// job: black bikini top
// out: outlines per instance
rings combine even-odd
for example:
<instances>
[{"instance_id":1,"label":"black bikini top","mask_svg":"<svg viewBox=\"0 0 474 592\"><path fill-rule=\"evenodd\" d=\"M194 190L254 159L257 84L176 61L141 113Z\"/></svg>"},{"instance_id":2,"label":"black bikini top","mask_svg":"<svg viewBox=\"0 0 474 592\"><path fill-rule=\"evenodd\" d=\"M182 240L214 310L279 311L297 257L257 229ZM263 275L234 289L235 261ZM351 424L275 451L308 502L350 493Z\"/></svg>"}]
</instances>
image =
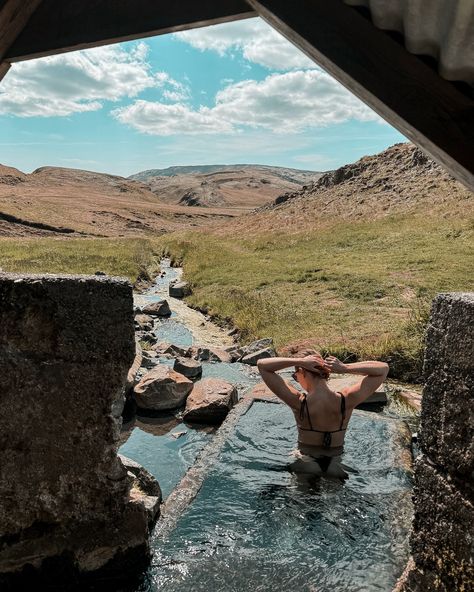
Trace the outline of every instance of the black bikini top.
<instances>
[{"instance_id":1,"label":"black bikini top","mask_svg":"<svg viewBox=\"0 0 474 592\"><path fill-rule=\"evenodd\" d=\"M338 392L341 396L341 418L340 427L338 430L330 431L326 431L314 429L312 425L311 418L309 412L307 400L307 396L305 393L301 402L300 409L299 417L300 421L303 421L305 416L305 411L310 426L309 428L305 428L298 426L300 430L306 431L310 431L322 433L324 434L323 441L323 447L331 447L332 434L341 431L345 431L346 428L342 427L345 419L346 411L346 401L344 396L342 393Z\"/></svg>"}]
</instances>

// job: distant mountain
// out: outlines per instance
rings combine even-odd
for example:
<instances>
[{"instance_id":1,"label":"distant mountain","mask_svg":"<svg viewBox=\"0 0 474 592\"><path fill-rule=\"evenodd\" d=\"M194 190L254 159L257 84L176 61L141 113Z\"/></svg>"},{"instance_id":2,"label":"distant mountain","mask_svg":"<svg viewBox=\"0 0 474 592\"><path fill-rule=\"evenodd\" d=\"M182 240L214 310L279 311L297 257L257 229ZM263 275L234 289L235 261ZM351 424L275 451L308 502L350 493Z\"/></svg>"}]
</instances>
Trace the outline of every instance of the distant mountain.
<instances>
[{"instance_id":1,"label":"distant mountain","mask_svg":"<svg viewBox=\"0 0 474 592\"><path fill-rule=\"evenodd\" d=\"M323 174L318 172L262 165L238 164L240 165L222 165L180 166L145 171L132 175L129 179L142 182L148 186L150 190L166 203L193 206L230 208L239 211L247 211L271 202L283 192L299 190L304 186L317 180Z\"/></svg>"},{"instance_id":2,"label":"distant mountain","mask_svg":"<svg viewBox=\"0 0 474 592\"><path fill-rule=\"evenodd\" d=\"M202 165L174 166L161 169L153 169L142 171L128 177L134 180L143 181L151 177L164 176L170 176L194 174L208 174L218 172L251 169L256 170L269 171L286 179L290 178L294 179L303 180L314 176L320 174L319 172L266 165L240 164L232 165Z\"/></svg>"}]
</instances>

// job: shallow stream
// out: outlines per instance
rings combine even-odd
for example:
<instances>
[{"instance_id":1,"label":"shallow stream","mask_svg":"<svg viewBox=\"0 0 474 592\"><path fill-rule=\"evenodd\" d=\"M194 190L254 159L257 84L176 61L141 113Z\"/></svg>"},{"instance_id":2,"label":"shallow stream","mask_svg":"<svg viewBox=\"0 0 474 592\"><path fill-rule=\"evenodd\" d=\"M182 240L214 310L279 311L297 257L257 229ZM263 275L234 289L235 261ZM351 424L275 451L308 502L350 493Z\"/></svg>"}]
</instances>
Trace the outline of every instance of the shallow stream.
<instances>
[{"instance_id":1,"label":"shallow stream","mask_svg":"<svg viewBox=\"0 0 474 592\"><path fill-rule=\"evenodd\" d=\"M166 499L164 519L158 523L152 542L154 558L139 592L224 591L255 591L292 590L314 592L391 590L404 568L408 555L408 533L411 516L411 474L406 425L400 418L400 409L392 405L374 407L375 411L355 411L347 434L343 461L348 477L344 480L299 476L288 469L297 440L293 414L283 404L242 400L219 430L186 425L174 416L137 417L123 428L128 440L119 448L121 453L139 462L157 478ZM168 282L179 275L180 271L164 266L165 273L147 293L137 297L137 304L166 297L176 313L169 319L161 320L155 330L159 340L181 345L201 344L205 338L206 318L193 317L187 325L188 313L182 313L184 304L167 296ZM203 376L216 376L238 385L240 395L261 380L254 368L241 364L203 363ZM185 505L177 503L186 492L179 482L190 467L198 465L199 484ZM222 340L216 347L228 345L228 337L219 331L213 335ZM206 456L214 459L206 464Z\"/></svg>"}]
</instances>

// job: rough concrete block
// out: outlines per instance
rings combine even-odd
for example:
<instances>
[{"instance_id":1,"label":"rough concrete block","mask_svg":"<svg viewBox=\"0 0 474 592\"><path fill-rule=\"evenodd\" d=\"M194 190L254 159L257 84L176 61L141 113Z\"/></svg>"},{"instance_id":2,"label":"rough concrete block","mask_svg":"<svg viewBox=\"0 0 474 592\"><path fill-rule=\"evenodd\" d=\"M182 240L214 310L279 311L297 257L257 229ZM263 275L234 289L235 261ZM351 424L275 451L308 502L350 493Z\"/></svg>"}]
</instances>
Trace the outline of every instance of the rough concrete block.
<instances>
[{"instance_id":1,"label":"rough concrete block","mask_svg":"<svg viewBox=\"0 0 474 592\"><path fill-rule=\"evenodd\" d=\"M424 369L426 382L423 394L419 439L422 450L437 464L450 473L458 474L473 482L474 460L474 294L438 294L433 303L432 312L426 338Z\"/></svg>"},{"instance_id":2,"label":"rough concrete block","mask_svg":"<svg viewBox=\"0 0 474 592\"><path fill-rule=\"evenodd\" d=\"M0 574L19 572L27 565L41 569L44 562L62 556L76 571L98 570L129 548L147 549L147 521L145 508L129 500L130 478L116 454L127 373L135 356L132 289L127 280L93 276L23 276L0 273Z\"/></svg>"},{"instance_id":3,"label":"rough concrete block","mask_svg":"<svg viewBox=\"0 0 474 592\"><path fill-rule=\"evenodd\" d=\"M413 589L424 590L474 590L474 506L472 501L461 492L452 478L436 469L426 456L422 455L417 460L415 468L414 513L413 529L411 535L411 549L417 572L411 575L411 581L424 581L426 585Z\"/></svg>"}]
</instances>

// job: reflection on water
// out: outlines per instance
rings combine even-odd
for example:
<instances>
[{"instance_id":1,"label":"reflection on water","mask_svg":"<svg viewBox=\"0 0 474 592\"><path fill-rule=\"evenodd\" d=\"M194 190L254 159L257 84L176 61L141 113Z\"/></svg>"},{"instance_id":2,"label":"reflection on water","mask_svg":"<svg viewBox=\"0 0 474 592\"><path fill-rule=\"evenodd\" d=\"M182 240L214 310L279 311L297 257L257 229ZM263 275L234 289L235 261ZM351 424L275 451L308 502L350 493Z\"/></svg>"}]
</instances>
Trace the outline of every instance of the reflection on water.
<instances>
[{"instance_id":1,"label":"reflection on water","mask_svg":"<svg viewBox=\"0 0 474 592\"><path fill-rule=\"evenodd\" d=\"M200 492L167 540L154 540L155 556L142 590L170 592L186 590L241 591L297 590L318 591L390 590L403 569L408 555L407 537L411 513L410 473L404 465L400 451L395 444L398 423L369 414L358 413L353 416L347 438L343 462L352 469L346 481L302 477L287 471L295 443L294 417L285 406L257 403L240 419L234 434L227 442L218 462L206 479Z\"/></svg>"},{"instance_id":2,"label":"reflection on water","mask_svg":"<svg viewBox=\"0 0 474 592\"><path fill-rule=\"evenodd\" d=\"M119 453L132 459L144 466L159 482L162 490L163 497L166 498L195 460L199 452L209 440L214 430L210 428L190 427L171 416L159 418L136 418L133 430L125 444L120 447Z\"/></svg>"}]
</instances>

